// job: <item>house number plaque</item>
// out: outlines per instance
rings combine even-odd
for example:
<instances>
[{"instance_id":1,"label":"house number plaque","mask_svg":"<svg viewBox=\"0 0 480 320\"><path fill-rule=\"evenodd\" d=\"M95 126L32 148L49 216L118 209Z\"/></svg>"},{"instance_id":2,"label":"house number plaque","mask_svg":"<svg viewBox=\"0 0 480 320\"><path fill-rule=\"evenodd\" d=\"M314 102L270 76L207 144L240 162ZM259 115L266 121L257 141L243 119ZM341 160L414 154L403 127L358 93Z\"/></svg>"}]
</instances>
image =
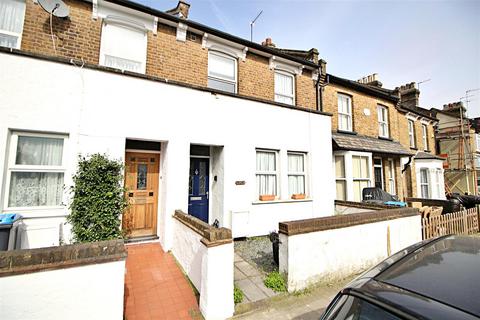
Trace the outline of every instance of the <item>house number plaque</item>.
<instances>
[{"instance_id":1,"label":"house number plaque","mask_svg":"<svg viewBox=\"0 0 480 320\"><path fill-rule=\"evenodd\" d=\"M235 185L244 185L247 183L244 181L235 181Z\"/></svg>"}]
</instances>

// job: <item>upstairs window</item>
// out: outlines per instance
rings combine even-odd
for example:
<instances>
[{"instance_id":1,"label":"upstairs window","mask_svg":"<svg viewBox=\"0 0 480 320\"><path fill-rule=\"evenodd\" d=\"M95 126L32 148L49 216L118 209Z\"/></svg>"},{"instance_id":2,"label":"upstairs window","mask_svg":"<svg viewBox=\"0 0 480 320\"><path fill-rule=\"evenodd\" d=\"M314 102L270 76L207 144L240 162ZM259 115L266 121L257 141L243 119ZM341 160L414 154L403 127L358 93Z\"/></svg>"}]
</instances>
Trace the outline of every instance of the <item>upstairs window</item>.
<instances>
[{"instance_id":1,"label":"upstairs window","mask_svg":"<svg viewBox=\"0 0 480 320\"><path fill-rule=\"evenodd\" d=\"M25 0L0 0L0 46L12 48L16 49L20 49L22 36L25 12Z\"/></svg>"},{"instance_id":2,"label":"upstairs window","mask_svg":"<svg viewBox=\"0 0 480 320\"><path fill-rule=\"evenodd\" d=\"M296 194L306 194L305 187L305 154L301 153L296 153L288 152L288 174L289 192L289 196Z\"/></svg>"},{"instance_id":3,"label":"upstairs window","mask_svg":"<svg viewBox=\"0 0 480 320\"><path fill-rule=\"evenodd\" d=\"M267 195L278 195L277 190L278 177L277 162L277 152L273 151L257 150L256 155L256 176L257 188L258 196Z\"/></svg>"},{"instance_id":4,"label":"upstairs window","mask_svg":"<svg viewBox=\"0 0 480 320\"><path fill-rule=\"evenodd\" d=\"M343 94L338 94L338 129L344 131L352 131L352 112L351 97Z\"/></svg>"},{"instance_id":5,"label":"upstairs window","mask_svg":"<svg viewBox=\"0 0 480 320\"><path fill-rule=\"evenodd\" d=\"M8 208L43 207L51 207L60 206L62 203L64 176L65 169L64 164L64 143L65 137L56 135L24 133L12 133L11 144L8 163L7 178L9 182L8 187Z\"/></svg>"},{"instance_id":6,"label":"upstairs window","mask_svg":"<svg viewBox=\"0 0 480 320\"><path fill-rule=\"evenodd\" d=\"M147 38L146 31L139 27L132 26L126 23L125 25L120 22L114 22L107 19L103 24L101 40L100 59L100 64L104 66L115 68L138 73L145 73L146 67L147 43Z\"/></svg>"},{"instance_id":7,"label":"upstairs window","mask_svg":"<svg viewBox=\"0 0 480 320\"><path fill-rule=\"evenodd\" d=\"M426 124L422 124L422 133L423 147L425 151L429 150L428 141L428 129Z\"/></svg>"},{"instance_id":8,"label":"upstairs window","mask_svg":"<svg viewBox=\"0 0 480 320\"><path fill-rule=\"evenodd\" d=\"M225 54L218 52L210 51L208 55L208 87L214 89L232 93L237 93L237 59Z\"/></svg>"},{"instance_id":9,"label":"upstairs window","mask_svg":"<svg viewBox=\"0 0 480 320\"><path fill-rule=\"evenodd\" d=\"M293 105L295 104L295 87L294 89L295 78L292 74L285 72L279 71L275 71L274 87L275 91L275 101L278 102Z\"/></svg>"},{"instance_id":10,"label":"upstairs window","mask_svg":"<svg viewBox=\"0 0 480 320\"><path fill-rule=\"evenodd\" d=\"M411 148L415 148L416 147L415 136L415 128L414 121L409 119L408 120L408 128L409 140L409 144Z\"/></svg>"},{"instance_id":11,"label":"upstairs window","mask_svg":"<svg viewBox=\"0 0 480 320\"><path fill-rule=\"evenodd\" d=\"M377 110L378 114L379 132L379 136L381 137L388 138L389 136L388 116L388 110L386 107L378 105Z\"/></svg>"}]
</instances>

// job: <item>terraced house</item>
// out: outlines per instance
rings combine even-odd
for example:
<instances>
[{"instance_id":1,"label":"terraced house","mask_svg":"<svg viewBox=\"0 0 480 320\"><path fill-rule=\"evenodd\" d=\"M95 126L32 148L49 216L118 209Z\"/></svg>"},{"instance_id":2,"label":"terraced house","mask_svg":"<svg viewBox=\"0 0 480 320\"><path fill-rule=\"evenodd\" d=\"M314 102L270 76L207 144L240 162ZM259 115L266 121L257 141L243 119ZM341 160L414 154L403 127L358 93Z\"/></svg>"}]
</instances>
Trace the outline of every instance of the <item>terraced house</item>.
<instances>
[{"instance_id":1,"label":"terraced house","mask_svg":"<svg viewBox=\"0 0 480 320\"><path fill-rule=\"evenodd\" d=\"M68 188L72 183L78 156L100 152L124 161L130 207L124 218L132 222L130 237L144 239L159 238L164 250L170 250L176 236L173 231L173 214L177 208L209 223L232 229L234 237L261 235L278 228L278 222L333 214L334 208L334 179L332 167L331 142L331 115L322 110L318 89L326 79L325 65L315 49L307 51L282 50L274 48L270 40L261 45L221 32L188 19L189 5L181 1L176 8L163 12L124 0L65 0L69 13L64 19L46 12L35 0L3 0L0 6L0 84L0 163L0 211L21 213L24 217L19 246L25 248L48 246L68 241L70 236L65 217L68 213ZM354 116L352 129L362 133ZM393 110L395 105L386 99L381 102ZM398 171L399 156L393 158Z\"/></svg>"},{"instance_id":2,"label":"terraced house","mask_svg":"<svg viewBox=\"0 0 480 320\"><path fill-rule=\"evenodd\" d=\"M362 201L362 190L366 187L378 187L402 199L410 197L445 199L442 163L443 159L435 154L435 136L434 127L438 120L430 115L428 111L418 106L419 91L413 83L402 86L393 90L383 88L375 73L357 81L350 80L327 74L328 83L323 89L322 96L324 111L332 113L333 166L335 171L336 193L336 200Z\"/></svg>"}]
</instances>

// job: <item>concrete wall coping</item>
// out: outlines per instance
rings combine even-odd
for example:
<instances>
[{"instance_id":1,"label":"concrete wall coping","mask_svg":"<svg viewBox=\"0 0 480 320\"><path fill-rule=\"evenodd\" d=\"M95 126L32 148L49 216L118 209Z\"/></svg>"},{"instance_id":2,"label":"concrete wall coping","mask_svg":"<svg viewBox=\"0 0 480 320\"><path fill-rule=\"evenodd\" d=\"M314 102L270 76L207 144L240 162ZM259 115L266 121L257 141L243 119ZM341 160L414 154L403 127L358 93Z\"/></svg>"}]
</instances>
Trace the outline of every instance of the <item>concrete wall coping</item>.
<instances>
[{"instance_id":1,"label":"concrete wall coping","mask_svg":"<svg viewBox=\"0 0 480 320\"><path fill-rule=\"evenodd\" d=\"M123 240L114 240L95 242L43 248L6 251L0 251L0 277L59 269L125 260L127 255Z\"/></svg>"},{"instance_id":2,"label":"concrete wall coping","mask_svg":"<svg viewBox=\"0 0 480 320\"><path fill-rule=\"evenodd\" d=\"M180 210L176 210L173 217L180 222L201 236L202 236L201 242L207 247L212 247L233 242L232 233L230 229L224 228L216 228L191 215L189 215Z\"/></svg>"},{"instance_id":3,"label":"concrete wall coping","mask_svg":"<svg viewBox=\"0 0 480 320\"><path fill-rule=\"evenodd\" d=\"M279 232L289 236L307 233L343 228L357 225L366 224L390 220L420 215L418 208L396 208L394 209L378 210L377 211L349 214L317 218L286 222L281 222L279 225Z\"/></svg>"},{"instance_id":4,"label":"concrete wall coping","mask_svg":"<svg viewBox=\"0 0 480 320\"><path fill-rule=\"evenodd\" d=\"M352 207L366 209L378 210L395 208L397 208L392 206L381 204L371 203L365 202L345 201L346 200L335 200L335 205L339 205L347 207Z\"/></svg>"}]
</instances>

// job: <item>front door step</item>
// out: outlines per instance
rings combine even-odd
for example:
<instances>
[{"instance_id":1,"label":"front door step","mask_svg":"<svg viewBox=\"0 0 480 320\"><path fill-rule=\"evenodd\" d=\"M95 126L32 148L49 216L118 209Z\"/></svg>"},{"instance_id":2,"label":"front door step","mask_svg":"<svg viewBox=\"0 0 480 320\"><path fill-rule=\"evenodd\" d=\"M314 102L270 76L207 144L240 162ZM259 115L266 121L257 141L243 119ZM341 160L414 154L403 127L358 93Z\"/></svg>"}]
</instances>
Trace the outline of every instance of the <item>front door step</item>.
<instances>
[{"instance_id":1,"label":"front door step","mask_svg":"<svg viewBox=\"0 0 480 320\"><path fill-rule=\"evenodd\" d=\"M125 243L134 243L150 241L158 240L159 238L159 237L155 235L153 236L145 236L141 237L129 238L125 240Z\"/></svg>"}]
</instances>

